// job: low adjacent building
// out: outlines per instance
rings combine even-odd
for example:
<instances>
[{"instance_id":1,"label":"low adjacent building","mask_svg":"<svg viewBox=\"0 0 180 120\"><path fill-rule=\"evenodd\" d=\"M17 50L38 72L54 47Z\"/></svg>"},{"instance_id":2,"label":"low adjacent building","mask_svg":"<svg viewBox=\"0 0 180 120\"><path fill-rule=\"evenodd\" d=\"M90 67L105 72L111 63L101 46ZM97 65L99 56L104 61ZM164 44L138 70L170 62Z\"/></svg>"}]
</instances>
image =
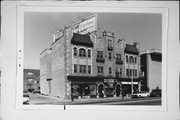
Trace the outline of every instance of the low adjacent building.
<instances>
[{"instance_id":1,"label":"low adjacent building","mask_svg":"<svg viewBox=\"0 0 180 120\"><path fill-rule=\"evenodd\" d=\"M142 84L142 89L145 90L149 89L150 93L153 89L161 89L162 87L162 55L161 51L153 49L152 50L148 50L144 53L141 53L141 69L144 75L144 76Z\"/></svg>"},{"instance_id":2,"label":"low adjacent building","mask_svg":"<svg viewBox=\"0 0 180 120\"><path fill-rule=\"evenodd\" d=\"M24 75L24 82L23 89L24 91L28 91L31 92L40 90L40 70L38 69L24 69L24 73L23 71Z\"/></svg>"}]
</instances>

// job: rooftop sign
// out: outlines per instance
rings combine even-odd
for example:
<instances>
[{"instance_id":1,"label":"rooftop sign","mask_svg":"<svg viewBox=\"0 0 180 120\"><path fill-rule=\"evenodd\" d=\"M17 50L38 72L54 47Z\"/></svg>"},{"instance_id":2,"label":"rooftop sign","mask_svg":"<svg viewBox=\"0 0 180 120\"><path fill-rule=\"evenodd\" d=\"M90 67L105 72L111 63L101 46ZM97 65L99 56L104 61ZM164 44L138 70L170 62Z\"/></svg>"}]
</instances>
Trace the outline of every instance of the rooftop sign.
<instances>
[{"instance_id":1,"label":"rooftop sign","mask_svg":"<svg viewBox=\"0 0 180 120\"><path fill-rule=\"evenodd\" d=\"M63 36L63 30L58 31L57 33L55 33L53 37L55 38L53 38L53 42L54 42Z\"/></svg>"},{"instance_id":2,"label":"rooftop sign","mask_svg":"<svg viewBox=\"0 0 180 120\"><path fill-rule=\"evenodd\" d=\"M82 21L77 23L73 25L74 33L87 34L88 32L92 32L96 30L97 28L97 15L94 15L84 20L82 20Z\"/></svg>"}]
</instances>

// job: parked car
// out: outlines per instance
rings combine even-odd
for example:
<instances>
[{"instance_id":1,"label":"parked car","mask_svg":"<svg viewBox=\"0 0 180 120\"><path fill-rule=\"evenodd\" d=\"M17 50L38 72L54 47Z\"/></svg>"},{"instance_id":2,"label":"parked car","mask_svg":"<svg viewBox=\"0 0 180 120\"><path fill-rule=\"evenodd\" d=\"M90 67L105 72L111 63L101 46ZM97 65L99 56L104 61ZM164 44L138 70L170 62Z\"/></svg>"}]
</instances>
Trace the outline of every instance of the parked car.
<instances>
[{"instance_id":1,"label":"parked car","mask_svg":"<svg viewBox=\"0 0 180 120\"><path fill-rule=\"evenodd\" d=\"M28 90L23 90L23 93L28 93Z\"/></svg>"},{"instance_id":2,"label":"parked car","mask_svg":"<svg viewBox=\"0 0 180 120\"><path fill-rule=\"evenodd\" d=\"M161 90L159 89L155 89L153 90L152 90L151 94L150 92L150 97L161 97Z\"/></svg>"},{"instance_id":3,"label":"parked car","mask_svg":"<svg viewBox=\"0 0 180 120\"><path fill-rule=\"evenodd\" d=\"M32 92L35 94L36 93L40 94L40 90L36 90Z\"/></svg>"},{"instance_id":4,"label":"parked car","mask_svg":"<svg viewBox=\"0 0 180 120\"><path fill-rule=\"evenodd\" d=\"M23 104L29 104L30 98L31 97L27 94L23 94Z\"/></svg>"},{"instance_id":5,"label":"parked car","mask_svg":"<svg viewBox=\"0 0 180 120\"><path fill-rule=\"evenodd\" d=\"M142 92L135 93L131 96L134 97L139 97L137 98L145 97L149 97L150 95L150 93L146 91L140 91Z\"/></svg>"}]
</instances>

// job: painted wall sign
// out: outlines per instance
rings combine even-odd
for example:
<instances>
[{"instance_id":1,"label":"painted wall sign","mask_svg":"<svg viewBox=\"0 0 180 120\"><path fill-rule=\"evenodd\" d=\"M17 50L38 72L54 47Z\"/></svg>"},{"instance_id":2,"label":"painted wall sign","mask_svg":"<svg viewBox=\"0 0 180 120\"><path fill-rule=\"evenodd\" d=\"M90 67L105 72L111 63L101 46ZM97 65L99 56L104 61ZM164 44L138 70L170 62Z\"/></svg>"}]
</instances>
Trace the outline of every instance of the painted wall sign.
<instances>
[{"instance_id":1,"label":"painted wall sign","mask_svg":"<svg viewBox=\"0 0 180 120\"><path fill-rule=\"evenodd\" d=\"M104 82L107 83L114 83L114 79L104 79Z\"/></svg>"},{"instance_id":2,"label":"painted wall sign","mask_svg":"<svg viewBox=\"0 0 180 120\"><path fill-rule=\"evenodd\" d=\"M74 26L73 24L74 32L75 33L86 34L86 33L95 31L97 28L97 15L94 15L80 22L75 24Z\"/></svg>"}]
</instances>

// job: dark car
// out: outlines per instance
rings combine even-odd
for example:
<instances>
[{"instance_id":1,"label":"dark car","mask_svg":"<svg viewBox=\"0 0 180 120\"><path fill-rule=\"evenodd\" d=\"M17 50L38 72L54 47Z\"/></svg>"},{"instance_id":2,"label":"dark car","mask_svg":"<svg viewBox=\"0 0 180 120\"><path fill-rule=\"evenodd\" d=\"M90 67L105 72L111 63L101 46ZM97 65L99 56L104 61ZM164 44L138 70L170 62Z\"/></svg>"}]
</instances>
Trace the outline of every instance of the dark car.
<instances>
[{"instance_id":1,"label":"dark car","mask_svg":"<svg viewBox=\"0 0 180 120\"><path fill-rule=\"evenodd\" d=\"M30 98L31 97L27 94L23 94L23 104L29 104Z\"/></svg>"},{"instance_id":2,"label":"dark car","mask_svg":"<svg viewBox=\"0 0 180 120\"><path fill-rule=\"evenodd\" d=\"M150 92L150 97L161 97L161 90L159 89L154 89L156 90L152 90L151 94Z\"/></svg>"},{"instance_id":3,"label":"dark car","mask_svg":"<svg viewBox=\"0 0 180 120\"><path fill-rule=\"evenodd\" d=\"M40 92L41 91L37 90L32 92L35 94L36 93L40 94Z\"/></svg>"}]
</instances>

